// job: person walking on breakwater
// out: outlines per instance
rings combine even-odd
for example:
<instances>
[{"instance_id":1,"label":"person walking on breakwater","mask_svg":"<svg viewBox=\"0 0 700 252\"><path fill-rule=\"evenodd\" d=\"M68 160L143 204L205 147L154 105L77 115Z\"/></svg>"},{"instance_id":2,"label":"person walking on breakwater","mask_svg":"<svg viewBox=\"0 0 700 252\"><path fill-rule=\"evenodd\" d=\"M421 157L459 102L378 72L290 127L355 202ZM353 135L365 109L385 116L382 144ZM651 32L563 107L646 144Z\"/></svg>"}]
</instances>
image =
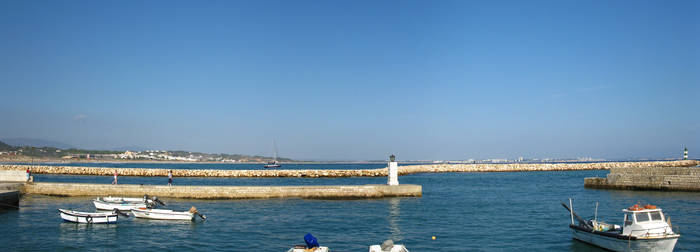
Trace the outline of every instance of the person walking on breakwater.
<instances>
[{"instance_id":1,"label":"person walking on breakwater","mask_svg":"<svg viewBox=\"0 0 700 252\"><path fill-rule=\"evenodd\" d=\"M112 183L114 185L116 185L118 181L118 175L117 170L114 170L114 179Z\"/></svg>"},{"instance_id":2,"label":"person walking on breakwater","mask_svg":"<svg viewBox=\"0 0 700 252\"><path fill-rule=\"evenodd\" d=\"M31 172L30 168L27 168L26 173L26 181L29 182L30 182L31 174L30 176Z\"/></svg>"},{"instance_id":3,"label":"person walking on breakwater","mask_svg":"<svg viewBox=\"0 0 700 252\"><path fill-rule=\"evenodd\" d=\"M172 170L169 170L168 175L168 186L172 186L173 177L172 172Z\"/></svg>"}]
</instances>

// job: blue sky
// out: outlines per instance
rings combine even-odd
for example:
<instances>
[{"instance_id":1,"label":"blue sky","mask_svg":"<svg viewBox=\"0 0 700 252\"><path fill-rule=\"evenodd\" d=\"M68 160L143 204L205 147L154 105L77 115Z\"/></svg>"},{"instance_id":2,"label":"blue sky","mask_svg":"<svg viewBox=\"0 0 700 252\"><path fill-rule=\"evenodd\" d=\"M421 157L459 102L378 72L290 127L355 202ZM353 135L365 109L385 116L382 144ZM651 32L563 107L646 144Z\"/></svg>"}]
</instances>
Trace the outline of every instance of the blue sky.
<instances>
[{"instance_id":1,"label":"blue sky","mask_svg":"<svg viewBox=\"0 0 700 252\"><path fill-rule=\"evenodd\" d=\"M0 5L0 137L30 137L58 141L85 148L131 146L213 152L271 155L271 139L276 139L281 156L300 159L343 160L385 159L392 152L401 159L534 158L554 157L655 158L679 156L684 145L691 149L691 157L700 158L700 21L698 1L32 1L2 1Z\"/></svg>"}]
</instances>

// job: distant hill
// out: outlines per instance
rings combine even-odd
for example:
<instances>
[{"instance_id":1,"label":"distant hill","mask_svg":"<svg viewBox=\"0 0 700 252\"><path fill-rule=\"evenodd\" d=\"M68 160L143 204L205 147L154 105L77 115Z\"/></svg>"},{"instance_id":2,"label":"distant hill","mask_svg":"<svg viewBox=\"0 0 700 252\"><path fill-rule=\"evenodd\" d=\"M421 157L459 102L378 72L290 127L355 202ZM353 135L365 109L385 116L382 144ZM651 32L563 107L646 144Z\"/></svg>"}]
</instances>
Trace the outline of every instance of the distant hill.
<instances>
[{"instance_id":1,"label":"distant hill","mask_svg":"<svg viewBox=\"0 0 700 252\"><path fill-rule=\"evenodd\" d=\"M0 142L0 151L12 151L16 149L16 148L1 141Z\"/></svg>"},{"instance_id":2,"label":"distant hill","mask_svg":"<svg viewBox=\"0 0 700 252\"><path fill-rule=\"evenodd\" d=\"M104 148L105 150L120 151L142 151L151 150L155 150L158 148L149 148L138 146L125 146L123 147L105 148Z\"/></svg>"},{"instance_id":3,"label":"distant hill","mask_svg":"<svg viewBox=\"0 0 700 252\"><path fill-rule=\"evenodd\" d=\"M41 139L25 138L4 138L0 140L1 141L12 146L22 146L45 147L52 147L62 149L74 149L78 147L67 144L59 142Z\"/></svg>"},{"instance_id":4,"label":"distant hill","mask_svg":"<svg viewBox=\"0 0 700 252\"><path fill-rule=\"evenodd\" d=\"M65 155L105 154L116 154L128 150L143 156L135 158L147 159L151 159L155 156L161 155L165 153L172 156L179 157L195 158L201 161L241 160L244 162L265 162L273 159L270 157L245 155L243 154L214 154L176 150L177 151L167 151L163 149L159 152L154 148L148 148L137 146L128 146L115 148L95 149L80 149L70 145L58 142L39 139L23 138L9 138L0 140L0 151L20 151L21 155L37 157L59 158ZM284 162L291 162L295 160L287 158L278 157L276 160ZM155 155L152 153L146 153L147 150L154 150ZM170 160L162 156L161 160Z\"/></svg>"}]
</instances>

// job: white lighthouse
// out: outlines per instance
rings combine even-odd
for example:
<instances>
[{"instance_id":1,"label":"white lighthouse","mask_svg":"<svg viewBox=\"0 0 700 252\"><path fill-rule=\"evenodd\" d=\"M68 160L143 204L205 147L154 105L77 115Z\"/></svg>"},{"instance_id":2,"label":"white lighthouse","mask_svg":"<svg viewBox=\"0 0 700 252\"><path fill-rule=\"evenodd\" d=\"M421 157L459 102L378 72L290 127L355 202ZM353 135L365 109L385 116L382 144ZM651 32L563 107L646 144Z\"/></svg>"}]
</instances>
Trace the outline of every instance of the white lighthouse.
<instances>
[{"instance_id":1,"label":"white lighthouse","mask_svg":"<svg viewBox=\"0 0 700 252\"><path fill-rule=\"evenodd\" d=\"M686 146L684 149L683 159L686 160L688 159L688 150Z\"/></svg>"},{"instance_id":2,"label":"white lighthouse","mask_svg":"<svg viewBox=\"0 0 700 252\"><path fill-rule=\"evenodd\" d=\"M398 166L396 161L395 160L395 155L392 154L390 157L390 161L388 164L388 180L387 184L390 185L399 185L398 178Z\"/></svg>"}]
</instances>

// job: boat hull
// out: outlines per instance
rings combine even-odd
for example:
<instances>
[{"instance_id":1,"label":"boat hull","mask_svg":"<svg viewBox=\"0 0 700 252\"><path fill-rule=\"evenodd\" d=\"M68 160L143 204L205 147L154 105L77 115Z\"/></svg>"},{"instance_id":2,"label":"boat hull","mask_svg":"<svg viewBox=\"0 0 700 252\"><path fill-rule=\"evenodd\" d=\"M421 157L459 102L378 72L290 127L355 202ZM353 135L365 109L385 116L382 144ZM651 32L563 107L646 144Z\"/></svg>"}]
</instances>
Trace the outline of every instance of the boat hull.
<instances>
[{"instance_id":1,"label":"boat hull","mask_svg":"<svg viewBox=\"0 0 700 252\"><path fill-rule=\"evenodd\" d=\"M64 221L76 223L97 224L103 224L116 223L118 219L118 215L114 213L93 213L70 211L72 210L59 209L60 216Z\"/></svg>"},{"instance_id":2,"label":"boat hull","mask_svg":"<svg viewBox=\"0 0 700 252\"><path fill-rule=\"evenodd\" d=\"M191 221L194 220L194 214L189 212L179 212L170 210L152 209L132 209L131 211L134 217L141 218L149 219L168 220L187 220Z\"/></svg>"},{"instance_id":3,"label":"boat hull","mask_svg":"<svg viewBox=\"0 0 700 252\"><path fill-rule=\"evenodd\" d=\"M579 241L614 251L626 251L624 252L633 251L673 251L678 238L678 237L653 238L637 239L624 239L620 237L616 237L606 236L572 228L573 238Z\"/></svg>"},{"instance_id":4,"label":"boat hull","mask_svg":"<svg viewBox=\"0 0 700 252\"><path fill-rule=\"evenodd\" d=\"M393 245L389 251L390 252L409 252L407 248L403 245L397 244L395 245ZM369 248L369 252L385 252L385 250L382 250L381 245L371 245Z\"/></svg>"},{"instance_id":5,"label":"boat hull","mask_svg":"<svg viewBox=\"0 0 700 252\"><path fill-rule=\"evenodd\" d=\"M328 252L330 251L328 247L322 246L320 247L318 247L314 250L310 250L298 248L292 248L287 251L288 252L307 252L311 251L316 252Z\"/></svg>"}]
</instances>

